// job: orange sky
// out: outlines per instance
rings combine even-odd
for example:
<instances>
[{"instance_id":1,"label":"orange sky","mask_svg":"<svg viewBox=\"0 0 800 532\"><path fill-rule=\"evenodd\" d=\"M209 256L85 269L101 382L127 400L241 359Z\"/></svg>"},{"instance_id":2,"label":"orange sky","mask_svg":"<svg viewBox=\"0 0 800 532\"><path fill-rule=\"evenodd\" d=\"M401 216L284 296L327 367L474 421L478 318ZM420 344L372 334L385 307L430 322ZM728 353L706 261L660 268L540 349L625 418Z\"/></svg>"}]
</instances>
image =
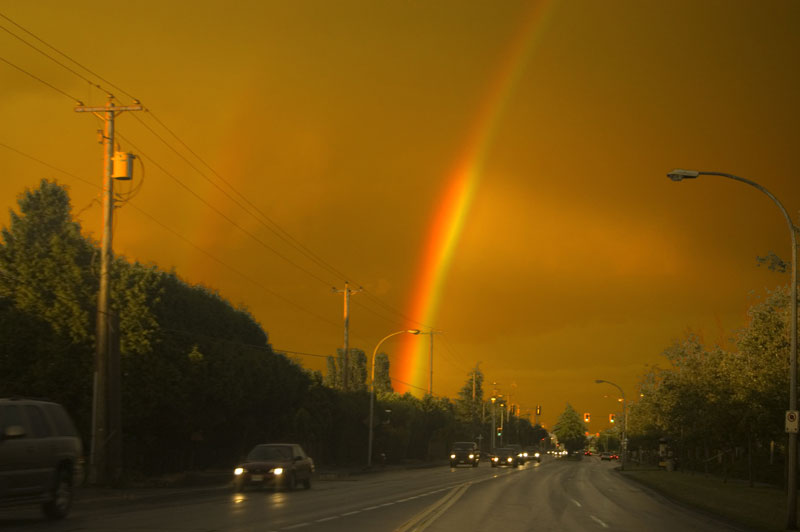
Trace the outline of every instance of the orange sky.
<instances>
[{"instance_id":1,"label":"orange sky","mask_svg":"<svg viewBox=\"0 0 800 532\"><path fill-rule=\"evenodd\" d=\"M772 251L789 258L789 236L777 207L753 188L714 176L677 184L664 177L674 166L728 172L755 180L777 195L795 218L800 208L800 102L800 4L793 1L595 1L502 2L246 1L136 2L125 9L98 2L0 0L0 12L138 99L258 209L367 293L352 296L351 344L370 353L383 335L414 325L405 319L430 227L455 164L531 9L538 6L534 38L487 145L475 194L442 286L435 326L434 393L454 396L477 361L486 378L526 410L541 404L550 426L568 401L580 412L593 412L592 431L605 429L612 387L593 384L599 378L618 383L632 399L645 365L660 362L660 352L688 329L701 331L709 343L726 342L744 322L747 307L788 277L756 267L756 257ZM214 260L128 206L116 213L115 252L176 271L188 281L202 283L250 309L276 348L327 356L342 344L341 296L330 293L346 279L313 264L233 202L161 143L129 112L118 119L121 148L143 155L144 184L132 203L221 261ZM102 153L95 132L101 123L89 115L75 113L70 99L0 61L0 143L99 185ZM48 176L68 185L83 228L97 236L101 218L96 189L0 146L0 204L12 209L17 194ZM104 105L105 94L0 30L0 56L89 105ZM146 112L137 116L181 151L181 146ZM176 179L260 241L261 245L188 192ZM56 55L1 17L0 25ZM306 367L323 369L324 358L299 357ZM399 343L384 343L391 358ZM115 89L122 105L131 100Z\"/></svg>"}]
</instances>

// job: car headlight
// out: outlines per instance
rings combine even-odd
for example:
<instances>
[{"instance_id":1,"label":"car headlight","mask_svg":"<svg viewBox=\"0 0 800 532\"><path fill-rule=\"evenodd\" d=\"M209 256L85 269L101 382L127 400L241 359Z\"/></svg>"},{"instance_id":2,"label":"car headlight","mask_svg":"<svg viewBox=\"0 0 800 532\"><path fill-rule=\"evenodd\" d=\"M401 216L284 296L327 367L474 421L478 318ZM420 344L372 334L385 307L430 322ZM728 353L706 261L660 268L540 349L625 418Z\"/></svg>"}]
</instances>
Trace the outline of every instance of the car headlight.
<instances>
[{"instance_id":1,"label":"car headlight","mask_svg":"<svg viewBox=\"0 0 800 532\"><path fill-rule=\"evenodd\" d=\"M523 457L528 457L528 453L527 452L523 452Z\"/></svg>"},{"instance_id":2,"label":"car headlight","mask_svg":"<svg viewBox=\"0 0 800 532\"><path fill-rule=\"evenodd\" d=\"M456 457L456 455L455 454L451 454L450 457L451 459L455 459Z\"/></svg>"},{"instance_id":3,"label":"car headlight","mask_svg":"<svg viewBox=\"0 0 800 532\"><path fill-rule=\"evenodd\" d=\"M496 461L495 462L499 460L499 458L497 457L492 457L492 461Z\"/></svg>"},{"instance_id":4,"label":"car headlight","mask_svg":"<svg viewBox=\"0 0 800 532\"><path fill-rule=\"evenodd\" d=\"M472 454L469 454L469 459L474 459L474 456L476 455Z\"/></svg>"},{"instance_id":5,"label":"car headlight","mask_svg":"<svg viewBox=\"0 0 800 532\"><path fill-rule=\"evenodd\" d=\"M540 458L540 454L541 453L538 452L534 453L534 457L538 458L539 456Z\"/></svg>"},{"instance_id":6,"label":"car headlight","mask_svg":"<svg viewBox=\"0 0 800 532\"><path fill-rule=\"evenodd\" d=\"M273 469L273 474L277 476L277 475L281 475L283 472L283 468L277 467Z\"/></svg>"},{"instance_id":7,"label":"car headlight","mask_svg":"<svg viewBox=\"0 0 800 532\"><path fill-rule=\"evenodd\" d=\"M238 476L242 474L244 471L245 470L241 467L238 467L234 469L234 475Z\"/></svg>"},{"instance_id":8,"label":"car headlight","mask_svg":"<svg viewBox=\"0 0 800 532\"><path fill-rule=\"evenodd\" d=\"M507 460L508 462L512 462L513 460L513 458L512 457L508 457Z\"/></svg>"}]
</instances>

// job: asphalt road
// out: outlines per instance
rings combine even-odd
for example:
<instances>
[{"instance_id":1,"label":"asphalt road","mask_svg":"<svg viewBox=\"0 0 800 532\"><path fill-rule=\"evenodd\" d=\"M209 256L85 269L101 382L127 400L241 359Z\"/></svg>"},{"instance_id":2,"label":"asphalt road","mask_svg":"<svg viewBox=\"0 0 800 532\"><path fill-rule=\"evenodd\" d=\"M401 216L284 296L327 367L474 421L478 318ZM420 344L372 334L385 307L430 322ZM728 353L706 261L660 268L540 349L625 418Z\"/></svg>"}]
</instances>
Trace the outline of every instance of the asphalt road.
<instances>
[{"instance_id":1,"label":"asphalt road","mask_svg":"<svg viewBox=\"0 0 800 532\"><path fill-rule=\"evenodd\" d=\"M517 469L489 467L485 462L478 467L443 467L378 473L337 480L319 480L310 489L291 492L253 491L237 494L227 488L172 492L129 500L78 498L69 518L53 524L42 519L37 508L3 509L0 513L0 528L29 531L159 531L168 532L255 531L264 532L290 530L317 531L415 531L446 532L559 530L712 531L737 529L675 505L624 479L612 471L617 463L601 462L595 458L578 461L546 458L541 464L531 463Z\"/></svg>"}]
</instances>

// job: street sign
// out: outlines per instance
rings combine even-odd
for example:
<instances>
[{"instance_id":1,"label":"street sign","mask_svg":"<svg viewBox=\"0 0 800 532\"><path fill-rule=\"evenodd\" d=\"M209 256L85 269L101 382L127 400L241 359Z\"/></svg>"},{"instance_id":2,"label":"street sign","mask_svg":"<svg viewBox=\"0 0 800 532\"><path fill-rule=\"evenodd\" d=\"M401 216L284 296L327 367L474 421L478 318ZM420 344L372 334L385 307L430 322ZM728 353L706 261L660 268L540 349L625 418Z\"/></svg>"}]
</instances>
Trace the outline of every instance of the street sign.
<instances>
[{"instance_id":1,"label":"street sign","mask_svg":"<svg viewBox=\"0 0 800 532\"><path fill-rule=\"evenodd\" d=\"M788 433L796 433L800 432L800 413L796 410L787 410L785 418L785 431Z\"/></svg>"}]
</instances>

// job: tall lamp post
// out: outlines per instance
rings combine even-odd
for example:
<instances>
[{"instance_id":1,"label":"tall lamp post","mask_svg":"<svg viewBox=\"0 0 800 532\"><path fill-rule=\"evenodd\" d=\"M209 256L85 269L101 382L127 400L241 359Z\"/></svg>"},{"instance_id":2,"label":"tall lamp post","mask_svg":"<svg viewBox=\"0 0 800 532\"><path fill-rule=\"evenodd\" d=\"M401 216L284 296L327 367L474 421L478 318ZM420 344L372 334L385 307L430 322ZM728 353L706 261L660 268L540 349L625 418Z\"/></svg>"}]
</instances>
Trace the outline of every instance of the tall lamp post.
<instances>
[{"instance_id":1,"label":"tall lamp post","mask_svg":"<svg viewBox=\"0 0 800 532\"><path fill-rule=\"evenodd\" d=\"M369 427L368 436L368 445L367 468L371 468L372 462L373 430L374 400L374 386L375 360L378 350L384 341L393 336L406 333L417 335L421 332L415 329L405 330L397 331L386 336L378 342L373 352L371 368L370 389L369 417L368 422Z\"/></svg>"},{"instance_id":2,"label":"tall lamp post","mask_svg":"<svg viewBox=\"0 0 800 532\"><path fill-rule=\"evenodd\" d=\"M625 467L627 450L627 426L626 403L624 392L621 387L614 383L606 380L598 379L594 382L599 383L607 383L617 388L620 392L622 398L623 410L623 423L621 448L622 456L622 461L621 468L624 472Z\"/></svg>"},{"instance_id":3,"label":"tall lamp post","mask_svg":"<svg viewBox=\"0 0 800 532\"><path fill-rule=\"evenodd\" d=\"M791 346L789 378L790 382L789 397L789 411L797 411L797 265L797 246L796 229L787 211L780 201L764 187L750 180L727 173L717 172L676 169L666 175L675 182L695 178L701 175L711 175L724 177L745 183L757 189L766 195L778 206L788 225L791 239ZM786 529L797 529L797 433L789 431L788 436L787 463L787 510Z\"/></svg>"}]
</instances>

